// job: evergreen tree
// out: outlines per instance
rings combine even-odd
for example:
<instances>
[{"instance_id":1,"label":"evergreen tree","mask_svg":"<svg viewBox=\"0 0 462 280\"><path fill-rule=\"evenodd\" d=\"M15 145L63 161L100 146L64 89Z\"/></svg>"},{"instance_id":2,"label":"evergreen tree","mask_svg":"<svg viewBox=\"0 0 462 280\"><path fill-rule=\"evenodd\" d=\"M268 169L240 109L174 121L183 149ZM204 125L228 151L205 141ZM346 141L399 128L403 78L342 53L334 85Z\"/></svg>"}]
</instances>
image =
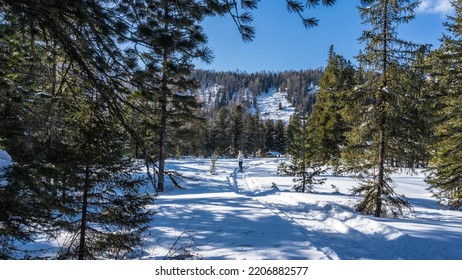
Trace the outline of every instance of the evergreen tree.
<instances>
[{"instance_id":1,"label":"evergreen tree","mask_svg":"<svg viewBox=\"0 0 462 280\"><path fill-rule=\"evenodd\" d=\"M398 73L396 73L401 87L402 92L405 92L404 96L399 99L399 113L393 114L391 122L398 125L393 126L393 135L396 135L394 141L401 144L395 146L399 149L392 152L392 156L389 160L389 164L395 167L416 168L428 166L429 157L428 146L433 137L431 130L431 118L429 115L429 111L432 105L427 103L431 101L425 97L425 90L427 82L427 68L425 65L425 60L428 55L429 46L421 45L410 59L409 64L397 69Z\"/></svg>"},{"instance_id":2,"label":"evergreen tree","mask_svg":"<svg viewBox=\"0 0 462 280\"><path fill-rule=\"evenodd\" d=\"M436 139L431 148L432 156L430 163L430 168L431 172L427 179L430 189L441 204L445 205L450 209L460 209L462 206L462 166L461 162L462 152L461 148L462 138L462 114L460 109L462 105L462 100L460 93L462 89L461 73L462 61L462 3L459 1L451 1L452 4L455 9L455 15L449 17L450 22L446 23L447 29L451 34L443 36L442 42L442 46L432 54L429 60L431 67L430 81L431 85L430 102L434 103L433 110L434 110L433 117L435 121L434 130Z\"/></svg>"},{"instance_id":3,"label":"evergreen tree","mask_svg":"<svg viewBox=\"0 0 462 280\"><path fill-rule=\"evenodd\" d=\"M213 134L214 138L214 141L217 153L223 155L230 155L230 148L232 144L231 140L230 127L229 113L226 107L222 107L217 114L217 118L215 122L215 126Z\"/></svg>"},{"instance_id":4,"label":"evergreen tree","mask_svg":"<svg viewBox=\"0 0 462 280\"><path fill-rule=\"evenodd\" d=\"M253 26L249 25L253 19L251 11L257 8L259 0L232 0L230 1L225 1L228 10L233 19L237 26L240 33L241 33L243 41L251 41L255 36L255 30ZM308 0L304 3L296 0L286 0L287 10L292 13L296 13L302 20L303 25L307 28L313 27L318 24L318 20L313 17L307 17L303 15L306 8L314 8L320 4L320 0ZM336 0L323 0L322 4L326 6L331 6L335 4ZM240 2L240 5L237 3Z\"/></svg>"},{"instance_id":5,"label":"evergreen tree","mask_svg":"<svg viewBox=\"0 0 462 280\"><path fill-rule=\"evenodd\" d=\"M352 91L351 98L344 116L351 126L351 130L347 134L348 147L343 154L347 165L357 172L361 181L361 185L352 192L356 194L364 194L363 200L356 206L358 211L379 217L388 211L397 216L403 214L403 208L410 207L406 198L396 193L390 176L393 171L389 163L389 159L399 156L407 156L402 149L402 143L395 140L409 134L402 130L405 128L410 129L409 125L401 126L405 119L402 114L402 101L408 98L405 86L399 73L409 70L410 57L415 51L416 45L402 40L397 37L397 29L399 24L406 23L414 18L414 10L420 2L409 0L363 0L363 6L359 8L364 24L368 24L372 28L364 32L359 41L365 44L365 50L357 57L363 67L360 84Z\"/></svg>"},{"instance_id":6,"label":"evergreen tree","mask_svg":"<svg viewBox=\"0 0 462 280\"><path fill-rule=\"evenodd\" d=\"M340 149L345 143L344 133L348 130L340 112L344 106L344 93L354 87L354 75L355 71L351 63L335 52L332 45L329 50L329 55L328 64L320 81L319 86L319 91L316 96L316 100L309 121L309 129L314 135L319 151L319 159L322 163L334 165L334 167L338 166L340 157Z\"/></svg>"},{"instance_id":7,"label":"evergreen tree","mask_svg":"<svg viewBox=\"0 0 462 280\"><path fill-rule=\"evenodd\" d=\"M279 152L279 153L283 154L285 153L285 149L286 143L285 144L286 139L285 132L285 128L284 124L282 120L277 120L275 126L275 140L274 138L275 146L275 151Z\"/></svg>"},{"instance_id":8,"label":"evergreen tree","mask_svg":"<svg viewBox=\"0 0 462 280\"><path fill-rule=\"evenodd\" d=\"M265 150L268 151L274 151L275 147L275 132L276 134L275 128L275 124L273 120L269 119L267 119L264 123L264 130Z\"/></svg>"},{"instance_id":9,"label":"evergreen tree","mask_svg":"<svg viewBox=\"0 0 462 280\"><path fill-rule=\"evenodd\" d=\"M142 16L136 35L136 39L144 44L147 49L139 54L146 65L146 70L142 77L142 84L151 83L151 88L146 88L145 94L150 100L154 99L157 104L153 109L153 114L157 114L158 120L154 130L158 135L158 171L157 190L162 192L164 188L165 162L167 156L168 136L168 130L172 128L174 121L180 125L182 121L188 121L195 116L193 112L199 105L193 95L188 94L188 90L195 86L195 82L189 78L193 68L192 59L201 59L207 62L211 59L210 50L205 46L206 37L199 23L208 15L213 14L207 5L196 1L145 0L137 9L137 17Z\"/></svg>"},{"instance_id":10,"label":"evergreen tree","mask_svg":"<svg viewBox=\"0 0 462 280\"><path fill-rule=\"evenodd\" d=\"M239 104L232 108L231 117L231 128L232 140L232 144L234 151L243 150L243 143L244 121L243 122L244 115L244 110L243 106Z\"/></svg>"},{"instance_id":11,"label":"evergreen tree","mask_svg":"<svg viewBox=\"0 0 462 280\"><path fill-rule=\"evenodd\" d=\"M20 37L14 24L7 22L1 22L0 28L0 70L0 144L13 158L15 164L0 172L0 182L9 182L0 184L0 242L1 246L0 259L13 258L17 256L16 252L18 241L31 241L36 235L44 232L44 228L50 228L57 216L52 211L54 198L51 190L40 185L37 179L43 176L46 169L43 148L44 141L38 142L37 138L43 136L42 130L45 125L40 116L47 112L42 102L51 100L43 90L50 82L39 78L43 72L46 56L41 46L34 46L34 41L29 37L27 32Z\"/></svg>"},{"instance_id":12,"label":"evergreen tree","mask_svg":"<svg viewBox=\"0 0 462 280\"><path fill-rule=\"evenodd\" d=\"M246 114L244 130L245 140L244 150L245 154L256 156L258 152L263 150L263 130L261 121L258 115Z\"/></svg>"},{"instance_id":13,"label":"evergreen tree","mask_svg":"<svg viewBox=\"0 0 462 280\"><path fill-rule=\"evenodd\" d=\"M324 172L324 168L316 158L317 150L316 144L314 140L313 134L309 132L306 113L299 116L297 115L292 116L289 123L287 131L287 150L291 157L291 163L288 165L279 166L279 173L291 175L297 177L293 180L295 184L294 188L298 192L312 192L314 184L321 184L326 180L324 179L314 178Z\"/></svg>"},{"instance_id":14,"label":"evergreen tree","mask_svg":"<svg viewBox=\"0 0 462 280\"><path fill-rule=\"evenodd\" d=\"M77 97L78 103L67 109L66 124L68 128L63 135L61 141L65 144L67 153L63 153L66 157L67 161L61 163L61 175L58 182L62 184L63 192L60 196L61 210L64 214L59 223L64 235L67 235L66 241L62 246L58 257L65 259L119 259L136 257L132 253L141 247L144 232L152 219L153 212L145 207L153 203L153 196L144 192L147 188L144 177L134 175L140 170L133 161L125 157L127 137L122 128L109 116L107 111L101 111L99 106L95 106L94 102L98 102L98 97L89 91L86 97L84 92ZM69 163L74 164L71 169Z\"/></svg>"},{"instance_id":15,"label":"evergreen tree","mask_svg":"<svg viewBox=\"0 0 462 280\"><path fill-rule=\"evenodd\" d=\"M72 258L90 258L94 257L121 258L140 244L142 231L151 218L151 213L143 208L153 200L149 195L140 197L138 188L142 180L132 178L130 171L133 164L123 157L126 136L115 123L102 96L93 90L84 92L82 88L86 78L76 63L68 59L63 50L55 41L43 36L29 37L27 31L21 36L15 36L23 41L1 41L0 58L17 46L22 46L17 51L18 57L13 60L0 60L8 62L3 69L7 71L12 67L17 74L6 77L10 86L5 92L0 92L0 106L9 117L4 119L2 132L8 132L13 116L20 121L21 134L17 134L16 142L6 141L4 147L13 151L15 163L6 174L8 184L0 190L0 217L1 221L0 238L5 250L0 253L2 258L28 257L20 254L14 254L16 241L30 241L38 235L49 238L69 234L71 243L62 254ZM12 94L18 94L18 98L10 99ZM5 139L13 139L12 135L6 135ZM122 205L130 207L128 212ZM16 28L8 28L14 33ZM22 88L18 93L14 88Z\"/></svg>"}]
</instances>

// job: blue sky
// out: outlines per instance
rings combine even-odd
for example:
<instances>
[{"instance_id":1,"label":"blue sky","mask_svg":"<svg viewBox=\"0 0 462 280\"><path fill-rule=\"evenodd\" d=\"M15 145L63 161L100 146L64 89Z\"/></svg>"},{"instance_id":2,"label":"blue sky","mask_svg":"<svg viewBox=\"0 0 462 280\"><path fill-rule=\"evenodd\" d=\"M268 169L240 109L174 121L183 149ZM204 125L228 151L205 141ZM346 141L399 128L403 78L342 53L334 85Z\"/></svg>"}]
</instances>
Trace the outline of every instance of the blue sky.
<instances>
[{"instance_id":1,"label":"blue sky","mask_svg":"<svg viewBox=\"0 0 462 280\"><path fill-rule=\"evenodd\" d=\"M356 7L360 4L360 0L337 0L337 4L331 7L319 7L306 11L305 16L319 18L319 26L305 30L299 17L295 14L288 14L284 0L261 0L257 10L253 11L254 17L253 25L256 29L256 37L252 42L246 43L242 41L239 33L230 16L207 18L203 25L209 38L209 47L213 50L215 58L211 64L196 62L196 68L224 71L228 70L232 71L237 70L249 72L264 71L277 71L308 69L326 66L328 47L334 45L336 52L355 62L353 57L358 54L362 47L357 40L364 29ZM443 24L446 20L446 15L452 11L448 0L423 0L417 12L416 18L413 22L403 25L400 29L400 38L419 43L430 43L436 48L439 44L439 40L445 31Z\"/></svg>"}]
</instances>

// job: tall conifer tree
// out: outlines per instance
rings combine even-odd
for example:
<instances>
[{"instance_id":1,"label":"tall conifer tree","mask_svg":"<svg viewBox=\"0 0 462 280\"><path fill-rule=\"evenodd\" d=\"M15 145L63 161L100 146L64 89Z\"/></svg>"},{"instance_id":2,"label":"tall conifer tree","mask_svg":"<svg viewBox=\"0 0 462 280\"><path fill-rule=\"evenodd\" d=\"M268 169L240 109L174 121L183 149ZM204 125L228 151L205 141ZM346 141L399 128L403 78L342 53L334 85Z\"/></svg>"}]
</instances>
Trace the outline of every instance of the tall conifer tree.
<instances>
[{"instance_id":1,"label":"tall conifer tree","mask_svg":"<svg viewBox=\"0 0 462 280\"><path fill-rule=\"evenodd\" d=\"M151 116L158 116L153 125L155 132L158 136L158 170L157 191L164 191L165 163L167 154L169 131L173 125L173 121L190 121L194 115L194 108L199 108L194 96L187 92L196 85L190 77L193 68L192 59L201 59L207 62L211 59L210 50L205 46L206 38L202 28L199 24L205 16L214 14L207 4L196 1L189 1L145 0L138 8L135 15L141 21L135 34L136 38L146 49L139 52L141 59L145 64L145 71L139 77L142 85L152 85L145 88L144 96L155 102Z\"/></svg>"},{"instance_id":2,"label":"tall conifer tree","mask_svg":"<svg viewBox=\"0 0 462 280\"><path fill-rule=\"evenodd\" d=\"M341 115L341 111L344 106L345 101L343 97L346 91L351 90L354 86L354 75L355 71L351 63L335 52L332 45L329 52L328 64L320 81L319 86L319 91L316 97L316 102L313 107L313 111L310 116L309 123L310 130L314 135L319 152L319 159L322 163L335 165L339 165L340 153L340 149L345 143L345 139L344 134L347 130L346 125Z\"/></svg>"},{"instance_id":3,"label":"tall conifer tree","mask_svg":"<svg viewBox=\"0 0 462 280\"><path fill-rule=\"evenodd\" d=\"M265 150L268 151L274 151L275 149L275 138L276 134L275 125L274 121L270 119L266 119L264 123L264 130Z\"/></svg>"},{"instance_id":4,"label":"tall conifer tree","mask_svg":"<svg viewBox=\"0 0 462 280\"><path fill-rule=\"evenodd\" d=\"M108 112L95 104L99 98L90 90L84 90L73 97L77 103L71 107L67 107L67 114L64 121L67 127L60 140L65 147L62 155L67 159L63 162L58 183L64 191L59 194L62 216L59 223L63 235L67 237L59 253L59 258L68 259L113 259L136 258L132 254L135 249L141 248L144 233L152 219L153 212L146 207L154 202L154 196L146 192L147 184L142 175L136 175L139 169L135 162L126 157L127 135ZM73 165L72 169L69 164Z\"/></svg>"},{"instance_id":5,"label":"tall conifer tree","mask_svg":"<svg viewBox=\"0 0 462 280\"><path fill-rule=\"evenodd\" d=\"M232 142L233 148L236 154L239 150L244 150L244 140L243 136L244 130L244 109L242 105L240 104L236 104L238 105L233 106L231 113L231 124Z\"/></svg>"},{"instance_id":6,"label":"tall conifer tree","mask_svg":"<svg viewBox=\"0 0 462 280\"><path fill-rule=\"evenodd\" d=\"M401 101L408 98L406 90L399 75L400 71L407 71L411 56L417 46L413 43L402 40L397 37L397 29L400 24L410 22L414 17L414 10L420 2L411 0L362 0L363 5L359 9L363 23L369 25L371 29L364 31L359 40L365 44L365 50L357 57L363 68L361 84L354 89L350 97L352 101L347 108L345 116L352 127L347 134L348 147L345 151L344 155L347 165L357 172L361 181L360 186L354 190L354 194L363 194L363 200L357 205L357 209L361 212L379 217L388 211L395 215L403 215L403 208L410 206L405 198L394 191L394 186L390 176L393 170L390 166L390 159L402 153L400 146L403 144L395 139L402 139L404 131L397 129L403 121Z\"/></svg>"},{"instance_id":7,"label":"tall conifer tree","mask_svg":"<svg viewBox=\"0 0 462 280\"><path fill-rule=\"evenodd\" d=\"M430 167L431 173L426 181L430 184L430 189L443 205L445 205L451 209L460 209L462 206L462 143L462 99L460 95L462 87L462 4L459 0L451 2L455 10L455 15L449 17L450 22L446 24L449 35L445 35L442 40L443 44L438 50L434 52L429 60L432 67L430 79L432 85L430 99L435 103L434 108L434 115L435 121L434 132L437 139L431 149L433 152Z\"/></svg>"},{"instance_id":8,"label":"tall conifer tree","mask_svg":"<svg viewBox=\"0 0 462 280\"><path fill-rule=\"evenodd\" d=\"M230 149L232 146L232 137L230 129L231 123L229 115L229 111L226 107L222 107L218 112L216 118L212 135L214 144L215 150L219 155L230 155Z\"/></svg>"},{"instance_id":9,"label":"tall conifer tree","mask_svg":"<svg viewBox=\"0 0 462 280\"><path fill-rule=\"evenodd\" d=\"M276 121L275 128L275 151L276 151L282 154L285 153L286 143L285 126L282 120L280 120L280 119Z\"/></svg>"},{"instance_id":10,"label":"tall conifer tree","mask_svg":"<svg viewBox=\"0 0 462 280\"><path fill-rule=\"evenodd\" d=\"M42 74L47 73L47 44L36 45L34 40L27 31L22 35L18 32L16 23L11 23L6 20L0 23L0 146L12 156L14 163L0 173L0 259L17 257L16 251L19 241L30 241L38 234L42 233L54 223L56 216L53 191L40 183L41 178L48 176L46 135L48 124L46 117L46 106L52 97L43 91L52 83Z\"/></svg>"}]
</instances>

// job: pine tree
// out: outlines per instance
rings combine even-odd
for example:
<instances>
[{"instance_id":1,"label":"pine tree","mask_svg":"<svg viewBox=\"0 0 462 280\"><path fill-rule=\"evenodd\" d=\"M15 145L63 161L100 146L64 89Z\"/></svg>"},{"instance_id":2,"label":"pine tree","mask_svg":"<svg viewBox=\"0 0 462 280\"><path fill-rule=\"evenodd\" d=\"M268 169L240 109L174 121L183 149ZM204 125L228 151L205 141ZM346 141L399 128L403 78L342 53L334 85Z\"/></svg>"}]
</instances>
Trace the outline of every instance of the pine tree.
<instances>
[{"instance_id":1,"label":"pine tree","mask_svg":"<svg viewBox=\"0 0 462 280\"><path fill-rule=\"evenodd\" d=\"M325 179L314 178L323 173L325 168L320 164L316 157L318 149L314 140L313 134L309 132L306 113L299 116L297 115L292 116L289 122L287 133L287 151L291 157L291 164L280 167L279 173L291 175L297 177L293 180L295 184L294 189L298 192L313 192L313 186L316 184L323 184Z\"/></svg>"},{"instance_id":2,"label":"pine tree","mask_svg":"<svg viewBox=\"0 0 462 280\"><path fill-rule=\"evenodd\" d=\"M402 92L406 92L398 101L399 107L399 113L392 115L393 119L391 121L397 125L393 127L396 142L401 143L394 152L389 164L395 167L414 168L427 167L429 158L428 146L433 137L431 130L431 119L429 111L432 105L428 104L431 100L426 98L425 93L427 85L427 78L428 72L425 64L425 60L428 56L430 46L422 45L417 50L410 59L409 65L400 68L396 74L400 82Z\"/></svg>"},{"instance_id":3,"label":"pine tree","mask_svg":"<svg viewBox=\"0 0 462 280\"><path fill-rule=\"evenodd\" d=\"M56 215L53 211L54 194L50 189L40 185L37 179L46 174L46 155L43 151L44 143L36 139L42 136L44 124L41 116L46 116L47 109L42 103L51 99L43 90L50 82L40 77L40 74L44 73L47 54L43 52L46 47L36 46L27 32L21 36L13 24L7 21L0 24L0 84L0 144L13 158L15 164L0 172L0 182L9 182L0 184L0 242L1 246L0 259L13 258L18 256L16 245L24 241L31 241L35 235L42 233L53 224Z\"/></svg>"},{"instance_id":4,"label":"pine tree","mask_svg":"<svg viewBox=\"0 0 462 280\"><path fill-rule=\"evenodd\" d=\"M275 132L276 134L275 128L275 124L273 120L269 119L267 119L264 123L264 137L265 143L264 141L266 151L274 151L275 149Z\"/></svg>"},{"instance_id":5,"label":"pine tree","mask_svg":"<svg viewBox=\"0 0 462 280\"><path fill-rule=\"evenodd\" d=\"M340 149L345 143L345 139L344 134L347 130L346 124L341 115L341 111L344 106L344 96L346 91L351 90L354 86L354 75L355 71L351 63L339 55L334 52L333 46L330 46L329 53L328 64L320 81L319 86L319 91L316 96L316 101L309 119L309 129L314 135L319 151L319 159L321 163L333 165L335 169L338 166L340 158Z\"/></svg>"},{"instance_id":6,"label":"pine tree","mask_svg":"<svg viewBox=\"0 0 462 280\"><path fill-rule=\"evenodd\" d=\"M348 147L343 154L347 165L357 172L361 182L360 186L353 191L354 194L364 194L363 199L357 206L358 211L378 217L389 211L396 216L403 214L403 208L410 207L406 198L396 193L390 176L393 171L388 161L398 155L405 156L400 148L402 144L394 140L408 134L400 128L411 128L408 126L400 127L403 121L401 101L407 98L407 89L398 73L409 70L410 54L414 53L416 45L402 40L397 37L397 29L400 24L410 22L414 17L414 10L420 2L409 0L363 0L363 6L359 8L363 22L372 28L364 32L359 41L365 44L364 52L359 55L358 59L361 63L363 73L358 73L362 79L349 97L352 99L344 115L352 129L347 134Z\"/></svg>"},{"instance_id":7,"label":"pine tree","mask_svg":"<svg viewBox=\"0 0 462 280\"><path fill-rule=\"evenodd\" d=\"M245 134L244 141L245 141L244 148L244 153L250 155L257 156L258 152L263 150L263 130L261 121L258 114L253 115L249 113L245 116L244 136Z\"/></svg>"},{"instance_id":8,"label":"pine tree","mask_svg":"<svg viewBox=\"0 0 462 280\"><path fill-rule=\"evenodd\" d=\"M254 39L255 35L255 28L249 24L254 20L251 11L257 8L259 0L232 0L230 1L225 1L227 10L232 17L237 26L238 29L241 34L244 41L250 41ZM314 8L320 4L320 0L308 0L303 3L296 0L286 0L287 10L291 13L296 13L300 17L305 28L309 28L318 25L318 20L314 17L307 17L303 14L307 8ZM331 6L335 4L336 0L323 0L322 4L326 6Z\"/></svg>"},{"instance_id":9,"label":"pine tree","mask_svg":"<svg viewBox=\"0 0 462 280\"><path fill-rule=\"evenodd\" d=\"M22 50L18 50L19 57L7 62L9 66L1 69L8 70L11 66L17 74L8 78L12 91L0 92L1 101L0 108L9 107L7 115L19 117L21 133L17 135L15 142L6 141L4 147L13 151L15 163L6 174L8 184L0 190L0 217L2 224L0 231L0 240L7 250L1 252L1 258L28 257L20 254L14 254L16 241L33 241L33 237L40 235L47 238L53 238L60 234L71 234L70 244L61 257L78 258L94 258L99 257L116 258L123 257L141 243L141 234L153 216L144 207L153 201L151 195L140 196L140 185L144 180L132 178L133 164L123 156L127 136L112 117L105 101L94 89L83 91L81 85L86 84L86 77L76 63L69 60L60 46L45 36L29 37L26 31L22 36L15 36L24 40L20 43ZM7 105L4 97L14 93L14 88L22 88L20 95L28 99L16 98L14 106ZM10 51L18 45L12 41L2 41ZM5 131L12 122L10 118L4 118ZM8 53L1 47L0 56ZM6 139L13 140L12 135L5 135ZM15 32L16 28L10 28L11 32Z\"/></svg>"},{"instance_id":10,"label":"pine tree","mask_svg":"<svg viewBox=\"0 0 462 280\"><path fill-rule=\"evenodd\" d=\"M153 114L157 114L158 122L153 129L158 136L158 170L157 191L163 191L165 182L165 162L167 155L169 129L173 126L172 121L187 121L194 117L193 110L199 106L193 95L188 94L188 90L195 86L195 82L189 78L193 68L192 59L201 59L207 62L211 59L210 50L205 46L206 37L199 23L212 12L207 5L197 1L182 1L146 0L138 8L136 12L137 17L141 17L141 21L136 32L136 39L144 45L147 49L139 54L146 65L143 75L138 75L142 79L141 84L151 84L151 88L146 88L144 95L158 104L153 109Z\"/></svg>"},{"instance_id":11,"label":"pine tree","mask_svg":"<svg viewBox=\"0 0 462 280\"><path fill-rule=\"evenodd\" d=\"M68 1L25 1L0 1L0 14L5 22L11 23L14 30L44 41L53 43L60 48L66 60L78 65L81 71L80 76L84 78L104 100L104 105L131 136L136 147L141 150L140 154L147 155L147 145L134 128L128 122L124 111L128 102L127 94L131 93L133 88L132 82L139 65L137 59L131 50L125 50L125 43L134 45L138 42L130 35L139 22L131 17L130 13L142 1L117 1L110 5L103 1L95 1L85 2L72 0Z\"/></svg>"},{"instance_id":12,"label":"pine tree","mask_svg":"<svg viewBox=\"0 0 462 280\"><path fill-rule=\"evenodd\" d=\"M213 134L216 151L218 154L225 155L230 155L230 147L232 147L230 127L229 110L225 107L223 107L218 111Z\"/></svg>"},{"instance_id":13,"label":"pine tree","mask_svg":"<svg viewBox=\"0 0 462 280\"><path fill-rule=\"evenodd\" d=\"M282 120L277 120L275 126L275 140L274 138L275 144L275 151L279 152L279 153L283 154L285 153L286 143L285 144L286 139L285 126Z\"/></svg>"},{"instance_id":14,"label":"pine tree","mask_svg":"<svg viewBox=\"0 0 462 280\"><path fill-rule=\"evenodd\" d=\"M128 136L111 116L107 110L101 110L102 106L96 106L99 97L89 89L74 89L78 95L74 97L76 104L69 104L66 109L67 113L63 121L67 128L57 141L63 143L60 149L63 160L55 163L59 173L55 186L60 190L57 195L60 211L63 215L57 224L66 241L59 250L58 258L65 259L115 259L134 258L133 252L141 247L144 233L152 219L153 212L145 207L153 203L154 197L147 192L147 182L143 176L137 175L139 168L136 163L125 156L127 150Z\"/></svg>"},{"instance_id":15,"label":"pine tree","mask_svg":"<svg viewBox=\"0 0 462 280\"><path fill-rule=\"evenodd\" d=\"M427 179L431 190L436 198L444 205L453 210L462 208L462 166L461 162L462 152L461 148L462 138L462 114L460 109L462 105L462 99L459 94L462 88L462 71L462 50L461 46L462 40L462 3L459 1L451 1L452 4L455 9L455 15L449 17L450 22L446 23L446 27L450 34L442 37L443 45L433 53L429 59L429 65L431 65L431 85L429 98L434 104L433 108L434 112L432 117L435 119L434 131L436 139L435 143L431 146L432 156L430 163L430 168L431 172Z\"/></svg>"},{"instance_id":16,"label":"pine tree","mask_svg":"<svg viewBox=\"0 0 462 280\"><path fill-rule=\"evenodd\" d=\"M244 109L242 105L238 104L231 109L231 126L232 144L234 151L244 150L243 149L243 143L244 121L243 122L244 115Z\"/></svg>"}]
</instances>

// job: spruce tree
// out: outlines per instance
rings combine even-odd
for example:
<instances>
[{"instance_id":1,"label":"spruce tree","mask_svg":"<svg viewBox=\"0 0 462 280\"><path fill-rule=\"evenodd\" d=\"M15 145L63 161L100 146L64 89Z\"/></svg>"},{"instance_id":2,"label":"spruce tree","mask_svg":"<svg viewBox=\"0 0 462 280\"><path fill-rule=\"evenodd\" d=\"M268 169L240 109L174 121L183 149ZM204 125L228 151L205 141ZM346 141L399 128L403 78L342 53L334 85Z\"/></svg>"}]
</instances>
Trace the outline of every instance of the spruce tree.
<instances>
[{"instance_id":1,"label":"spruce tree","mask_svg":"<svg viewBox=\"0 0 462 280\"><path fill-rule=\"evenodd\" d=\"M127 136L111 115L106 102L88 83L78 64L68 59L64 51L56 42L45 36L30 37L27 31L22 36L16 36L15 41L19 38L25 40L18 44L13 41L1 40L10 51L21 46L16 52L19 56L8 62L3 69L7 71L12 67L15 75L7 77L11 87L0 93L1 100L0 107L5 108L9 117L4 119L2 133L9 131L8 127L17 119L21 125L15 127L22 131L14 141L6 141L4 147L13 151L15 163L6 174L8 184L0 190L0 215L2 222L0 233L1 242L6 250L1 252L2 258L29 257L20 253L14 254L16 241L31 241L38 236L45 238L53 238L70 235L69 242L59 256L65 258L122 258L141 244L141 235L153 215L144 208L154 200L150 195L140 195L142 179L132 178L133 163L124 157ZM18 98L11 99L17 104L9 103L11 94L18 94ZM0 51L1 58L6 53L2 47ZM13 140L12 135L5 135L5 139ZM87 85L86 92L82 88L83 83ZM9 28L10 32L15 32L16 28ZM14 89L21 88L21 93Z\"/></svg>"},{"instance_id":2,"label":"spruce tree","mask_svg":"<svg viewBox=\"0 0 462 280\"><path fill-rule=\"evenodd\" d=\"M62 245L58 254L58 258L65 259L114 259L137 258L132 252L142 247L143 235L152 219L153 212L146 207L154 202L154 197L147 192L147 183L144 176L138 175L140 166L125 156L128 146L128 136L111 116L107 110L101 110L102 106L95 105L99 98L92 90L83 88L76 92L77 96L73 96L75 103L65 105L67 113L62 122L68 127L57 140L62 143L61 151L62 161L55 163L59 169L58 180L54 183L60 190L57 195L62 215L59 219L57 224L65 241Z\"/></svg>"},{"instance_id":3,"label":"spruce tree","mask_svg":"<svg viewBox=\"0 0 462 280\"><path fill-rule=\"evenodd\" d=\"M46 158L47 154L44 149L47 138L43 139L44 124L45 116L48 111L44 103L49 103L50 99L48 94L43 91L51 82L40 76L46 72L46 43L38 47L26 31L21 37L14 24L7 21L0 24L0 79L0 146L12 156L14 163L0 173L0 228L0 242L1 246L0 259L20 257L17 251L17 245L23 242L31 242L36 235L46 232L54 222L57 214L53 212L54 194L52 190L40 184L42 177L47 176L48 170Z\"/></svg>"},{"instance_id":4,"label":"spruce tree","mask_svg":"<svg viewBox=\"0 0 462 280\"><path fill-rule=\"evenodd\" d=\"M263 133L262 124L258 114L253 115L248 113L245 118L244 135L245 135L244 139L245 143L244 146L244 150L245 154L256 156L258 152L263 150Z\"/></svg>"},{"instance_id":5,"label":"spruce tree","mask_svg":"<svg viewBox=\"0 0 462 280\"><path fill-rule=\"evenodd\" d=\"M346 134L348 143L343 155L347 166L357 173L361 181L360 186L354 189L353 193L363 195L363 199L357 206L358 211L379 217L388 212L396 216L403 215L403 209L409 207L409 203L405 197L396 193L390 176L394 169L389 164L391 159L397 156L407 156L406 152L401 150L402 143L395 139L401 139L409 134L402 128L412 129L409 125L400 127L405 120L402 114L402 101L408 98L406 88L399 74L403 71L409 71L410 58L417 46L413 43L402 40L397 37L397 29L400 24L410 22L414 17L414 10L420 2L409 0L362 0L363 5L359 9L363 23L369 25L371 29L364 31L359 40L365 44L365 49L358 57L362 67L361 72L357 74L361 79L349 97L351 101L346 108L344 116L351 127L350 131Z\"/></svg>"},{"instance_id":6,"label":"spruce tree","mask_svg":"<svg viewBox=\"0 0 462 280\"><path fill-rule=\"evenodd\" d=\"M233 107L231 113L231 123L232 145L235 152L239 151L244 149L243 144L244 120L243 122L244 114L244 109L242 105L238 104L239 105L231 106Z\"/></svg>"},{"instance_id":7,"label":"spruce tree","mask_svg":"<svg viewBox=\"0 0 462 280\"><path fill-rule=\"evenodd\" d=\"M330 46L329 53L328 64L324 71L319 83L319 91L316 96L316 101L313 107L313 111L309 119L309 129L314 135L319 152L319 159L321 163L333 165L335 169L339 164L341 147L345 145L345 139L344 134L347 130L346 124L341 115L341 111L344 106L344 96L346 91L351 90L354 86L354 75L355 71L351 63L338 54L334 52L333 46Z\"/></svg>"},{"instance_id":8,"label":"spruce tree","mask_svg":"<svg viewBox=\"0 0 462 280\"><path fill-rule=\"evenodd\" d=\"M297 177L293 180L295 184L294 189L298 192L313 192L313 186L316 184L322 184L326 180L314 177L323 173L325 169L317 158L318 149L314 140L314 135L308 130L308 116L305 114L301 114L292 116L289 122L287 133L287 151L291 157L291 161L289 165L283 164L277 172Z\"/></svg>"},{"instance_id":9,"label":"spruce tree","mask_svg":"<svg viewBox=\"0 0 462 280\"><path fill-rule=\"evenodd\" d=\"M230 147L232 147L232 143L231 139L232 139L230 128L230 123L229 112L226 107L222 107L218 112L215 122L215 126L213 132L213 141L215 144L216 152L220 155L230 155Z\"/></svg>"},{"instance_id":10,"label":"spruce tree","mask_svg":"<svg viewBox=\"0 0 462 280\"><path fill-rule=\"evenodd\" d=\"M266 151L274 151L275 149L275 135L276 137L275 125L274 121L270 119L267 119L264 123L264 137L265 143L264 141Z\"/></svg>"},{"instance_id":11,"label":"spruce tree","mask_svg":"<svg viewBox=\"0 0 462 280\"><path fill-rule=\"evenodd\" d=\"M461 145L462 141L462 114L460 109L462 105L462 99L460 95L462 88L462 50L461 46L462 42L462 3L459 1L451 1L455 11L454 16L449 16L449 22L445 24L450 34L443 36L442 41L442 46L432 54L428 61L431 66L430 83L430 93L428 98L434 103L433 111L435 142L431 147L432 155L430 163L430 173L427 179L431 191L441 204L446 206L450 209L456 210L462 208L462 166L461 162L462 154Z\"/></svg>"},{"instance_id":12,"label":"spruce tree","mask_svg":"<svg viewBox=\"0 0 462 280\"><path fill-rule=\"evenodd\" d=\"M279 152L279 153L283 154L285 153L286 143L285 126L282 120L277 120L275 126L275 137L274 142L275 140L275 151Z\"/></svg>"},{"instance_id":13,"label":"spruce tree","mask_svg":"<svg viewBox=\"0 0 462 280\"><path fill-rule=\"evenodd\" d=\"M399 106L399 113L392 115L392 122L399 125L393 126L393 134L396 135L395 141L401 143L394 152L389 164L398 168L402 167L411 169L415 168L428 167L429 155L428 147L433 138L431 128L432 119L429 112L432 106L428 103L432 100L425 97L428 73L425 60L428 56L430 47L426 45L422 45L411 55L409 64L398 69L396 74L400 82L401 88L405 95L398 100Z\"/></svg>"},{"instance_id":14,"label":"spruce tree","mask_svg":"<svg viewBox=\"0 0 462 280\"><path fill-rule=\"evenodd\" d=\"M135 34L136 40L147 49L139 51L139 56L145 64L145 69L138 77L141 85L150 85L150 87L144 87L143 95L156 103L152 111L152 115L157 115L157 119L153 125L153 130L158 136L158 170L157 191L163 191L165 182L165 162L167 154L169 131L176 124L190 120L195 116L194 112L199 106L194 96L188 93L195 85L195 81L190 78L193 68L192 59L201 59L207 62L211 59L211 52L206 46L206 37L199 23L208 15L213 14L208 5L197 1L144 0L142 5L137 6L136 16L141 20Z\"/></svg>"}]
</instances>

